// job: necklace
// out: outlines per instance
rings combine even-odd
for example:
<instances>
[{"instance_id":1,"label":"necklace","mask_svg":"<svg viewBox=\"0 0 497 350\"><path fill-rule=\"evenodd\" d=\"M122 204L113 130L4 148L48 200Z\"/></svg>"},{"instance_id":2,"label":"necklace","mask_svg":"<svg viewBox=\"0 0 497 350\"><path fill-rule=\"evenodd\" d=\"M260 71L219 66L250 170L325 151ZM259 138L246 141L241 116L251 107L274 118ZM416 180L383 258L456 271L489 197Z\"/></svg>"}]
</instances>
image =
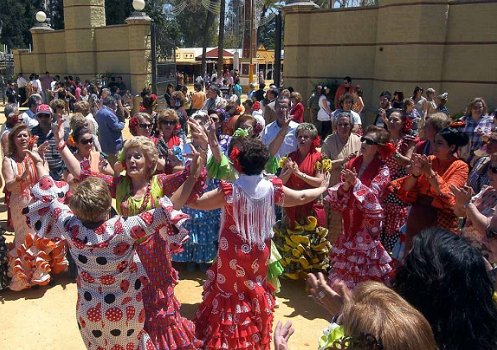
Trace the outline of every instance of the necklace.
<instances>
[{"instance_id":1,"label":"necklace","mask_svg":"<svg viewBox=\"0 0 497 350\"><path fill-rule=\"evenodd\" d=\"M150 199L151 187L150 182L147 186L145 195L144 195L142 204L141 205L137 212L132 214L138 214L143 212L146 210L148 203ZM129 197L130 198L134 198L131 195L131 191L129 191L127 196L124 197L123 202L128 202ZM131 207L130 203L128 203L128 209L132 208ZM132 188L132 183L131 186Z\"/></svg>"}]
</instances>

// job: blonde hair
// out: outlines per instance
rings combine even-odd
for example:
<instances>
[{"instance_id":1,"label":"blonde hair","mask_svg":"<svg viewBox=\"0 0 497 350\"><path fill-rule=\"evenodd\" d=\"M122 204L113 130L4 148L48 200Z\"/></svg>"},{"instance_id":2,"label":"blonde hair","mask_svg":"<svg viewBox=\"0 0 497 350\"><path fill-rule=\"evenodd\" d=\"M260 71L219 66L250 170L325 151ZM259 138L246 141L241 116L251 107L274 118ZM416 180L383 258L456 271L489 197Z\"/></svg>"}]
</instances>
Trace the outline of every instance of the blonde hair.
<instances>
[{"instance_id":1,"label":"blonde hair","mask_svg":"<svg viewBox=\"0 0 497 350\"><path fill-rule=\"evenodd\" d=\"M149 167L149 176L155 173L157 166L158 156L158 152L156 147L152 141L148 138L143 136L136 136L125 142L123 149L124 154L126 158L126 156L128 151L133 148L138 148L142 152L146 159L146 163Z\"/></svg>"},{"instance_id":2,"label":"blonde hair","mask_svg":"<svg viewBox=\"0 0 497 350\"><path fill-rule=\"evenodd\" d=\"M345 305L343 311L343 323L345 334L353 339L366 334L374 336L382 345L382 350L435 350L437 346L430 325L423 315L406 301L401 296L391 289L378 282L369 281L359 284L354 290L352 300Z\"/></svg>"},{"instance_id":3,"label":"blonde hair","mask_svg":"<svg viewBox=\"0 0 497 350\"><path fill-rule=\"evenodd\" d=\"M82 113L76 112L78 113L73 113L71 116L69 124L70 125L70 129L74 131L75 130L79 128L84 127L88 125L85 117Z\"/></svg>"},{"instance_id":4,"label":"blonde hair","mask_svg":"<svg viewBox=\"0 0 497 350\"><path fill-rule=\"evenodd\" d=\"M175 110L173 109L167 109L159 112L157 120L158 124L159 124L164 120L170 121L174 121L177 123L179 123L179 118Z\"/></svg>"},{"instance_id":5,"label":"blonde hair","mask_svg":"<svg viewBox=\"0 0 497 350\"><path fill-rule=\"evenodd\" d=\"M86 101L79 101L75 103L74 104L74 108L75 112L79 112L83 114L85 116L89 114L90 112L90 104Z\"/></svg>"},{"instance_id":6,"label":"blonde hair","mask_svg":"<svg viewBox=\"0 0 497 350\"><path fill-rule=\"evenodd\" d=\"M96 177L89 177L81 182L76 188L69 200L69 206L80 221L92 222L94 223L102 221L106 219L112 204L112 199L108 185L104 180Z\"/></svg>"},{"instance_id":7,"label":"blonde hair","mask_svg":"<svg viewBox=\"0 0 497 350\"><path fill-rule=\"evenodd\" d=\"M24 123L20 123L20 124L15 125L10 131L8 135L8 148L6 154L9 156L13 156L16 152L15 139L19 133L25 130L28 132L28 136L31 137L31 134L28 128Z\"/></svg>"},{"instance_id":8,"label":"blonde hair","mask_svg":"<svg viewBox=\"0 0 497 350\"><path fill-rule=\"evenodd\" d=\"M302 97L300 93L298 92L292 92L290 96L291 98L295 98L296 102L298 103L302 101Z\"/></svg>"},{"instance_id":9,"label":"blonde hair","mask_svg":"<svg viewBox=\"0 0 497 350\"><path fill-rule=\"evenodd\" d=\"M50 106L55 113L56 111L56 110L61 108L65 110L66 106L64 100L58 99L51 101Z\"/></svg>"},{"instance_id":10,"label":"blonde hair","mask_svg":"<svg viewBox=\"0 0 497 350\"><path fill-rule=\"evenodd\" d=\"M449 117L444 113L439 112L433 114L426 118L425 123L425 124L429 122L434 129L435 129L437 133L450 125L451 121L450 117Z\"/></svg>"},{"instance_id":11,"label":"blonde hair","mask_svg":"<svg viewBox=\"0 0 497 350\"><path fill-rule=\"evenodd\" d=\"M472 113L472 109L475 104L481 101L483 108L482 114L485 115L487 114L487 105L485 101L482 97L477 97L473 99L467 107L465 114L466 115L470 116Z\"/></svg>"}]
</instances>

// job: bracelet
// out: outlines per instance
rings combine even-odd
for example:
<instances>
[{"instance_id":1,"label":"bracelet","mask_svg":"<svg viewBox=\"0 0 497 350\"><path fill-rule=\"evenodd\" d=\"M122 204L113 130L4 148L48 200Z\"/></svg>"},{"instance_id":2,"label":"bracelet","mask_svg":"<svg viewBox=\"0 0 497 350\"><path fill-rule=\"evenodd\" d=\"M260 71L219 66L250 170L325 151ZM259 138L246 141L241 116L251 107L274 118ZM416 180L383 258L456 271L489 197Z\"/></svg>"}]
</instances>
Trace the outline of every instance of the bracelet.
<instances>
[{"instance_id":1,"label":"bracelet","mask_svg":"<svg viewBox=\"0 0 497 350\"><path fill-rule=\"evenodd\" d=\"M67 145L65 141L64 141L62 145L57 147L57 151L59 151L59 152L63 150L66 146Z\"/></svg>"}]
</instances>

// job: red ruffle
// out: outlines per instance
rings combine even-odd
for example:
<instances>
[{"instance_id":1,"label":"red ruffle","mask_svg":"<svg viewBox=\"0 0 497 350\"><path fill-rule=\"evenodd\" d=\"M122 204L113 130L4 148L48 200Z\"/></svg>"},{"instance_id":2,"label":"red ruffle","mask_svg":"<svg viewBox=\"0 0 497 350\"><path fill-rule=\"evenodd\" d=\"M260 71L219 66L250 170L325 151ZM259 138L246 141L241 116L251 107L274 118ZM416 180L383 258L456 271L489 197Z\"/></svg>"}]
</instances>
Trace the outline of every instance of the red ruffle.
<instances>
[{"instance_id":1,"label":"red ruffle","mask_svg":"<svg viewBox=\"0 0 497 350\"><path fill-rule=\"evenodd\" d=\"M205 349L228 349L232 350L245 349L270 349L274 304L274 297L261 286L257 286L251 293L244 292L238 295L222 296L219 292L209 291L204 295L203 308L198 310L195 319L197 337L206 341L204 345Z\"/></svg>"}]
</instances>

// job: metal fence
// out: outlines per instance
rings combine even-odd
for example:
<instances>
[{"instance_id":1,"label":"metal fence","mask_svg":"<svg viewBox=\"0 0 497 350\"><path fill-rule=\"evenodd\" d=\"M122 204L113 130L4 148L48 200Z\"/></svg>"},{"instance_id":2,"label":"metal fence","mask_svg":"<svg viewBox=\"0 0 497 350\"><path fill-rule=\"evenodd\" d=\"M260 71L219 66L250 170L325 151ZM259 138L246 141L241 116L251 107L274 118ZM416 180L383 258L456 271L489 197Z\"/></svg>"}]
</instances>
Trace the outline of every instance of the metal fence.
<instances>
[{"instance_id":1,"label":"metal fence","mask_svg":"<svg viewBox=\"0 0 497 350\"><path fill-rule=\"evenodd\" d=\"M0 53L0 100L4 105L6 102L6 96L5 94L7 81L14 79L14 62L13 55L11 54Z\"/></svg>"}]
</instances>

